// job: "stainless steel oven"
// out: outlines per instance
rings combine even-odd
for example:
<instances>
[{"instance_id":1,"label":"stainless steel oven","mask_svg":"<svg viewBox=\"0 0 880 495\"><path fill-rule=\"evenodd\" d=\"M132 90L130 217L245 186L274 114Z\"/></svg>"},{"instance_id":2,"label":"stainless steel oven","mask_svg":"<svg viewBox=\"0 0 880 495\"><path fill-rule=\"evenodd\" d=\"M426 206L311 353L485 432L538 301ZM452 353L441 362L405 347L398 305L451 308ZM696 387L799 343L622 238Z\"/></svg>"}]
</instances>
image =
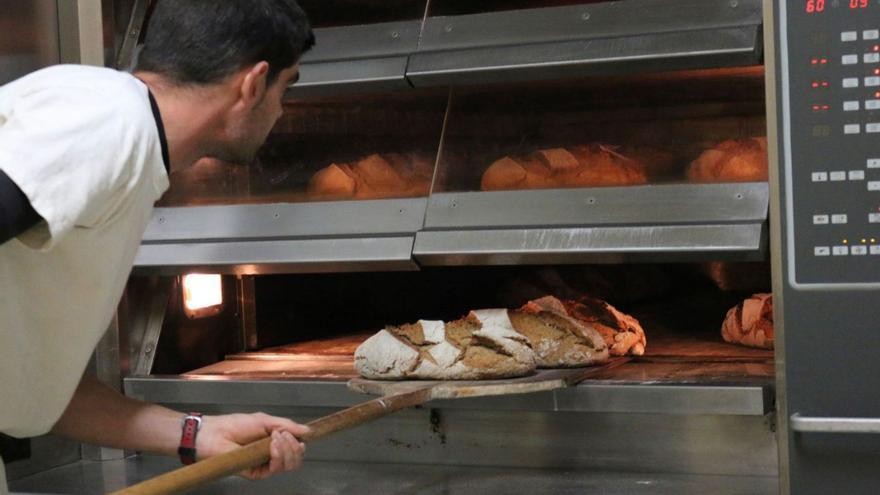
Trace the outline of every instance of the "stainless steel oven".
<instances>
[{"instance_id":1,"label":"stainless steel oven","mask_svg":"<svg viewBox=\"0 0 880 495\"><path fill-rule=\"evenodd\" d=\"M232 489L281 494L293 484L306 493L824 493L834 486L846 493L872 493L877 476L877 366L872 359L878 244L880 152L872 153L873 111L880 107L880 3L870 1L648 0L598 1L460 0L301 1L316 25L317 46L302 62L302 80L288 91L284 114L254 164L230 164L205 160L171 177L171 189L156 207L116 320L96 356L104 377L134 397L206 413L259 410L307 420L366 399L346 389L355 346L381 327L422 318L453 319L477 307L513 307L541 295L600 297L640 319L648 337L647 353L572 389L526 396L444 401L397 414L311 446L304 470L254 486L229 479L205 491ZM174 462L144 455L121 460L105 451L103 463L79 463L65 471L18 478L12 488L36 491L64 480L98 493L168 470ZM751 294L773 291L776 351L726 344L719 333L728 310ZM761 165L702 166L721 146L751 146ZM599 160L590 170L572 169L583 155ZM132 26L146 13L145 3L133 2Z\"/></svg>"}]
</instances>

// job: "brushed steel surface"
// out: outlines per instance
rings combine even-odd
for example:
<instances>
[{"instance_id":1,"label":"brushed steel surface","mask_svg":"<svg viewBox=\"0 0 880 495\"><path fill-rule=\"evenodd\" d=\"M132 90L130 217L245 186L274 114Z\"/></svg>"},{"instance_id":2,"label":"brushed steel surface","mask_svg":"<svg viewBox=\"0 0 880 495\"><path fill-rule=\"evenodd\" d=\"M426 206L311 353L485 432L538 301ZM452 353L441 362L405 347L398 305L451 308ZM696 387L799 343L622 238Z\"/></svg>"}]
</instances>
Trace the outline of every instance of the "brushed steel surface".
<instances>
[{"instance_id":1,"label":"brushed steel surface","mask_svg":"<svg viewBox=\"0 0 880 495\"><path fill-rule=\"evenodd\" d=\"M322 202L289 204L241 205L208 206L177 208L156 208L144 234L144 242L191 241L301 238L390 235L395 234L413 233L422 227L427 198L381 200Z\"/></svg>"},{"instance_id":2,"label":"brushed steel surface","mask_svg":"<svg viewBox=\"0 0 880 495\"><path fill-rule=\"evenodd\" d=\"M258 482L251 482L237 478L228 478L214 484L188 492L194 494L287 494L308 495L329 494L348 495L370 493L396 495L411 494L434 495L473 495L496 494L522 495L547 494L572 495L576 494L629 495L767 495L775 493L775 477L749 475L741 476L665 474L644 471L618 472L565 469L550 470L365 463L306 461L302 469ZM59 493L100 494L119 489L177 467L176 460L149 456L108 463L82 463L54 470L13 483L13 493Z\"/></svg>"},{"instance_id":3,"label":"brushed steel surface","mask_svg":"<svg viewBox=\"0 0 880 495\"><path fill-rule=\"evenodd\" d=\"M763 416L772 409L772 390L769 384L758 383L747 385L714 384L698 385L654 384L644 385L591 380L574 387L554 391L517 396L505 396L436 401L432 404L445 409L471 409L489 411L523 411L546 412L562 411L575 412L740 415ZM369 396L349 391L344 381L324 381L236 380L168 377L129 377L125 379L126 395L149 401L163 403L185 403L200 407L213 404L233 406L328 407L347 407L367 400Z\"/></svg>"},{"instance_id":4,"label":"brushed steel surface","mask_svg":"<svg viewBox=\"0 0 880 495\"><path fill-rule=\"evenodd\" d=\"M416 87L494 83L622 74L651 71L680 70L754 65L760 61L760 36L758 26L711 30L653 34L620 38L596 39L483 48L411 55L406 77Z\"/></svg>"},{"instance_id":5,"label":"brushed steel surface","mask_svg":"<svg viewBox=\"0 0 880 495\"><path fill-rule=\"evenodd\" d=\"M408 58L404 56L396 56L358 60L349 60L304 64L300 68L301 79L285 91L285 98L294 100L361 93L399 91L412 89L405 76Z\"/></svg>"},{"instance_id":6,"label":"brushed steel surface","mask_svg":"<svg viewBox=\"0 0 880 495\"><path fill-rule=\"evenodd\" d=\"M644 261L757 260L763 259L767 244L765 228L762 223L750 224L606 227L586 228L529 229L440 231L418 232L416 237L413 255L422 265L496 265L547 264Z\"/></svg>"},{"instance_id":7,"label":"brushed steel surface","mask_svg":"<svg viewBox=\"0 0 880 495\"><path fill-rule=\"evenodd\" d=\"M764 222L767 217L769 198L769 187L767 183L739 183L735 184L690 184L595 188L451 193L437 193L430 196L425 221L425 230L449 230L465 228L489 228L581 226L655 225L750 222Z\"/></svg>"},{"instance_id":8,"label":"brushed steel surface","mask_svg":"<svg viewBox=\"0 0 880 495\"><path fill-rule=\"evenodd\" d=\"M855 418L833 417L808 417L795 413L790 418L790 427L794 432L805 433L845 433L868 434L880 434L880 418Z\"/></svg>"},{"instance_id":9,"label":"brushed steel surface","mask_svg":"<svg viewBox=\"0 0 880 495\"><path fill-rule=\"evenodd\" d=\"M523 44L578 39L588 39L637 35L648 33L675 32L737 26L757 26L761 24L761 0L744 0L736 2L735 6L728 0L630 0L626 2L613 2L495 12L458 16L430 17L426 19L419 47L420 51L447 50L508 44Z\"/></svg>"},{"instance_id":10,"label":"brushed steel surface","mask_svg":"<svg viewBox=\"0 0 880 495\"><path fill-rule=\"evenodd\" d=\"M660 0L637 0L571 6L495 12L470 15L427 18L418 51L410 60L407 76L415 86L486 83L516 80L537 80L631 71L662 70L743 65L759 63L762 47L760 41L761 5L759 0L731 2L723 0L678 0L673 2Z\"/></svg>"},{"instance_id":11,"label":"brushed steel surface","mask_svg":"<svg viewBox=\"0 0 880 495\"><path fill-rule=\"evenodd\" d=\"M199 272L245 275L279 273L312 273L325 272L414 270L418 268L411 258L413 237L355 238L265 241L147 244L140 247L135 260L135 269L139 273L173 274Z\"/></svg>"}]
</instances>

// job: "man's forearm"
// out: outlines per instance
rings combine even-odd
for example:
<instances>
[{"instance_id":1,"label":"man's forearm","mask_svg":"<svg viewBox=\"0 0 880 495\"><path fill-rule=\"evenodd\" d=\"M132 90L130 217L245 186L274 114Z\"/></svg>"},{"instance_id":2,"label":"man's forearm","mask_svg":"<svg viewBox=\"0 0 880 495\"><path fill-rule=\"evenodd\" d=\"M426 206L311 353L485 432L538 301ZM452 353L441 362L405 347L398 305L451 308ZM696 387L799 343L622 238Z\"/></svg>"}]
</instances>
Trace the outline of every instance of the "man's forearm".
<instances>
[{"instance_id":1,"label":"man's forearm","mask_svg":"<svg viewBox=\"0 0 880 495\"><path fill-rule=\"evenodd\" d=\"M98 381L94 376L85 375L81 381L69 405L51 432L82 442L116 448L144 451L168 455L175 455L180 436L181 413L156 405L124 397Z\"/></svg>"}]
</instances>

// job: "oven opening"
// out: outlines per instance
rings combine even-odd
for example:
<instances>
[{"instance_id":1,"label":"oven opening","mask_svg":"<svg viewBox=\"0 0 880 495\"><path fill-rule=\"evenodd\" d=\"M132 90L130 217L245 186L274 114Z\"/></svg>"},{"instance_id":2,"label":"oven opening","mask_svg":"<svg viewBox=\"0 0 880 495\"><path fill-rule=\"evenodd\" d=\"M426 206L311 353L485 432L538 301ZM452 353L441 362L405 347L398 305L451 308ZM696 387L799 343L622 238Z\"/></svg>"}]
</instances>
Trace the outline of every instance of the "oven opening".
<instances>
[{"instance_id":1,"label":"oven opening","mask_svg":"<svg viewBox=\"0 0 880 495\"><path fill-rule=\"evenodd\" d=\"M769 265L762 263L708 263L692 264L577 265L446 268L425 268L419 272L243 276L223 276L223 290L227 298L219 314L194 319L188 316L179 284L174 280L151 375L175 375L195 379L258 380L318 380L343 381L358 376L353 365L353 352L364 340L387 325L398 325L424 319L452 321L474 309L519 307L526 302L549 294L570 301L586 296L598 297L640 321L648 341L644 354L595 378L637 384L664 383L691 384L771 384L773 379L773 351L725 342L720 331L728 311L752 295L770 291Z\"/></svg>"}]
</instances>

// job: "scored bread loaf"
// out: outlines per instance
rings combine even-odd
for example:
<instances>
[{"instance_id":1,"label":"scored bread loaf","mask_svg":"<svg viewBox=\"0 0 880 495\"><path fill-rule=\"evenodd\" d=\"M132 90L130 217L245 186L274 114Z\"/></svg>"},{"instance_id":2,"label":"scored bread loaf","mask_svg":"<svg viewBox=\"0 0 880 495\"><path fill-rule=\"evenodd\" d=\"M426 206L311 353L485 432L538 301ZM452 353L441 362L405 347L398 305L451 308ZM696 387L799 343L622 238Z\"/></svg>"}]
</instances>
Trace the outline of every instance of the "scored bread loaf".
<instances>
[{"instance_id":1,"label":"scored bread loaf","mask_svg":"<svg viewBox=\"0 0 880 495\"><path fill-rule=\"evenodd\" d=\"M331 164L315 173L310 180L308 191L312 198L322 200L357 199L377 199L395 197L408 197L425 196L429 193L433 172L433 165L423 156L416 153L404 154L398 153L372 154L353 163Z\"/></svg>"},{"instance_id":2,"label":"scored bread loaf","mask_svg":"<svg viewBox=\"0 0 880 495\"><path fill-rule=\"evenodd\" d=\"M603 339L608 349L609 354L614 356L633 355L643 355L647 344L645 332L636 318L621 312L605 301L587 296L583 296L578 300L560 300L550 295L530 302L526 305L535 305L565 314L598 333Z\"/></svg>"},{"instance_id":3,"label":"scored bread loaf","mask_svg":"<svg viewBox=\"0 0 880 495\"><path fill-rule=\"evenodd\" d=\"M697 182L735 182L768 181L768 166L767 143L766 136L756 138L736 139L724 141L712 148L705 151L695 160L691 163L687 171L687 176L690 181Z\"/></svg>"},{"instance_id":4,"label":"scored bread loaf","mask_svg":"<svg viewBox=\"0 0 880 495\"><path fill-rule=\"evenodd\" d=\"M362 377L372 379L444 379L473 380L505 378L527 375L536 368L535 356L526 337L515 331L505 309L472 311L464 318L450 322L420 320L414 324L388 327L365 341L355 350L355 367Z\"/></svg>"},{"instance_id":5,"label":"scored bread loaf","mask_svg":"<svg viewBox=\"0 0 880 495\"><path fill-rule=\"evenodd\" d=\"M594 329L567 315L561 304L555 306L550 300L560 303L554 298L549 296L525 304L521 309L508 312L514 329L528 338L536 355L538 368L575 367L592 365L607 361L609 357L608 347L600 334Z\"/></svg>"},{"instance_id":6,"label":"scored bread loaf","mask_svg":"<svg viewBox=\"0 0 880 495\"><path fill-rule=\"evenodd\" d=\"M766 293L759 293L752 296L729 310L722 325L722 336L725 341L742 345L767 349L774 349L774 332L772 298L772 294Z\"/></svg>"},{"instance_id":7,"label":"scored bread loaf","mask_svg":"<svg viewBox=\"0 0 880 495\"><path fill-rule=\"evenodd\" d=\"M577 367L603 363L609 358L609 348L602 334L590 323L585 323L567 314L564 306L558 299L546 297L528 303L518 310L492 309L471 311L466 317L449 323L421 320L413 324L387 327L361 344L355 352L355 368L363 377L374 379L450 379L473 380L522 376L538 368Z\"/></svg>"},{"instance_id":8,"label":"scored bread loaf","mask_svg":"<svg viewBox=\"0 0 880 495\"><path fill-rule=\"evenodd\" d=\"M483 174L481 182L481 189L486 191L501 190L578 187L603 186L621 186L643 184L647 182L644 166L641 162L617 152L615 147L597 144L561 148L543 149L528 154L502 157L491 164Z\"/></svg>"}]
</instances>

